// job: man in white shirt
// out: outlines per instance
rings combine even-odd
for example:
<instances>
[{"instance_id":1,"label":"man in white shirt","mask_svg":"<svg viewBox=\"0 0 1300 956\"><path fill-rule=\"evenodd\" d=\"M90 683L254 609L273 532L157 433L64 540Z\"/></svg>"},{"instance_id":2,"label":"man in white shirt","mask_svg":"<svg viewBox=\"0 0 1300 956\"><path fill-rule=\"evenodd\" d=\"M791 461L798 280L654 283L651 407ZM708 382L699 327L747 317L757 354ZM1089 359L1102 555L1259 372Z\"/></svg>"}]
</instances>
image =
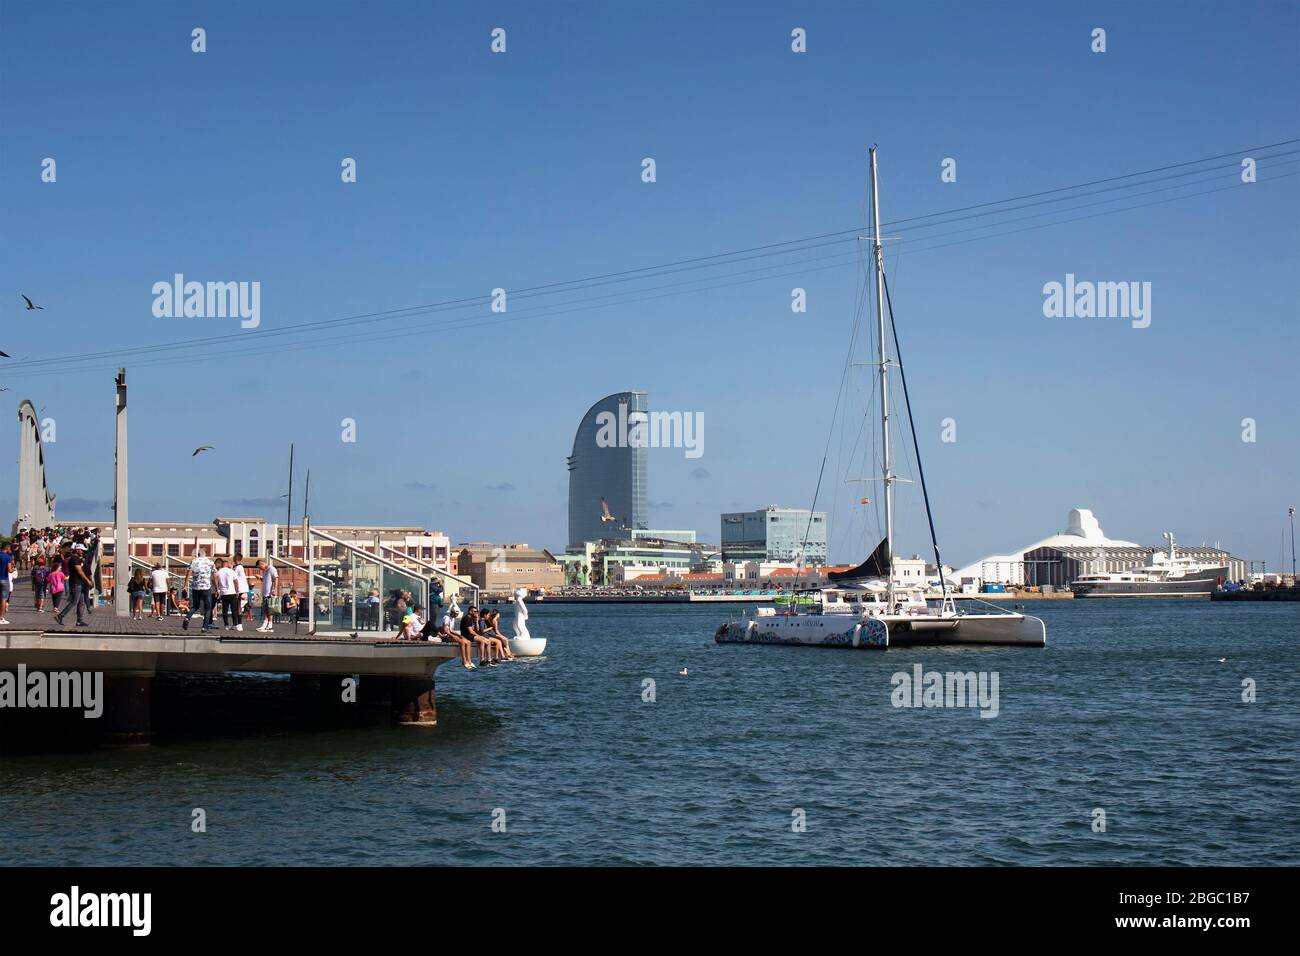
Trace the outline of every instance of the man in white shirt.
<instances>
[{"instance_id":1,"label":"man in white shirt","mask_svg":"<svg viewBox=\"0 0 1300 956\"><path fill-rule=\"evenodd\" d=\"M236 575L233 569L227 566L223 558L217 558L216 563L216 584L221 603L223 624L223 630L242 630L242 626L239 622L239 600Z\"/></svg>"},{"instance_id":2,"label":"man in white shirt","mask_svg":"<svg viewBox=\"0 0 1300 956\"><path fill-rule=\"evenodd\" d=\"M273 632L273 625L272 602L276 595L277 589L278 572L268 561L260 560L257 566L261 574L262 610L263 621L258 630L262 632Z\"/></svg>"},{"instance_id":3,"label":"man in white shirt","mask_svg":"<svg viewBox=\"0 0 1300 956\"><path fill-rule=\"evenodd\" d=\"M159 564L155 564L150 573L151 587L153 598L153 618L160 620L165 616L167 608L168 576L167 571Z\"/></svg>"},{"instance_id":4,"label":"man in white shirt","mask_svg":"<svg viewBox=\"0 0 1300 956\"><path fill-rule=\"evenodd\" d=\"M201 613L203 617L202 630L206 632L214 628L214 618L215 602L212 589L213 563L201 548L195 548L194 557L186 573L182 588L191 587L191 606L194 612ZM189 615L182 622L182 628L188 628Z\"/></svg>"}]
</instances>

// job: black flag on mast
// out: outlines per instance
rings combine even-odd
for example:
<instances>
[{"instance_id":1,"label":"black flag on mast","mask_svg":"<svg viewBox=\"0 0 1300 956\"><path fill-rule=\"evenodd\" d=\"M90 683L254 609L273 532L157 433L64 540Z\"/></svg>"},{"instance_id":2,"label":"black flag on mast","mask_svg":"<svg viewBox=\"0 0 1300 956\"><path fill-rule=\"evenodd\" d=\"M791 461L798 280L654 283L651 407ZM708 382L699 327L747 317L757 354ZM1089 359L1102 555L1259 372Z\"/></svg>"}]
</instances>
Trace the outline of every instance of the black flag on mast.
<instances>
[{"instance_id":1,"label":"black flag on mast","mask_svg":"<svg viewBox=\"0 0 1300 956\"><path fill-rule=\"evenodd\" d=\"M878 546L866 560L856 567L842 572L829 572L828 577L832 582L849 581L870 578L888 578L891 560L887 539L882 539Z\"/></svg>"}]
</instances>

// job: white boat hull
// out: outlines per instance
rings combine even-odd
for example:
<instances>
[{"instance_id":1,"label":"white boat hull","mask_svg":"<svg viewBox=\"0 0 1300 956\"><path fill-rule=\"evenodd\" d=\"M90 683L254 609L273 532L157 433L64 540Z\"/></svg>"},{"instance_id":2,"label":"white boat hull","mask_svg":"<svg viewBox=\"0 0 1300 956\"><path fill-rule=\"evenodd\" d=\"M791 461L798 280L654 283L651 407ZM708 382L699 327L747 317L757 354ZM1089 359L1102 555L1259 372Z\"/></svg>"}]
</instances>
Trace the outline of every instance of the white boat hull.
<instances>
[{"instance_id":1,"label":"white boat hull","mask_svg":"<svg viewBox=\"0 0 1300 956\"><path fill-rule=\"evenodd\" d=\"M992 645L1046 647L1045 626L1041 619L1021 614L969 614L953 616L882 615L865 618L814 614L761 617L730 622L721 626L715 634L715 642L723 643L834 647L853 649L883 649L893 646L914 644Z\"/></svg>"},{"instance_id":2,"label":"white boat hull","mask_svg":"<svg viewBox=\"0 0 1300 956\"><path fill-rule=\"evenodd\" d=\"M715 640L720 643L765 644L832 647L855 649L885 649L889 643L889 630L885 621L879 618L862 618L838 615L792 615L788 616L767 616L727 623L721 626L715 634Z\"/></svg>"}]
</instances>

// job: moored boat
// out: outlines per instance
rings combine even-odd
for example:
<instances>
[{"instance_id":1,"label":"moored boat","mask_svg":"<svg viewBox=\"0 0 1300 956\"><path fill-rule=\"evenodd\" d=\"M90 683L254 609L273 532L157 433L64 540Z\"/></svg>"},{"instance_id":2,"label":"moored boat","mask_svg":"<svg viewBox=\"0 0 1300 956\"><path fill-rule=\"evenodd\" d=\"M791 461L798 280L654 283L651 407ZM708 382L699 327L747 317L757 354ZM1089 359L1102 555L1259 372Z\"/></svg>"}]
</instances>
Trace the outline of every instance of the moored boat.
<instances>
[{"instance_id":1,"label":"moored boat","mask_svg":"<svg viewBox=\"0 0 1300 956\"><path fill-rule=\"evenodd\" d=\"M966 600L958 610L945 578L916 435L885 270L881 233L876 148L870 150L871 237L877 328L875 365L879 372L880 439L882 474L876 479L884 484L884 538L867 559L851 570L830 574L831 586L797 593L797 598L776 606L753 609L740 620L723 623L715 632L715 642L729 644L770 644L880 650L900 644L981 644L1043 647L1046 643L1045 624L1040 619L983 602ZM925 600L923 586L906 587L896 580L892 565L894 527L894 483L904 480L893 471L889 393L891 368L898 372L942 597L934 603Z\"/></svg>"}]
</instances>

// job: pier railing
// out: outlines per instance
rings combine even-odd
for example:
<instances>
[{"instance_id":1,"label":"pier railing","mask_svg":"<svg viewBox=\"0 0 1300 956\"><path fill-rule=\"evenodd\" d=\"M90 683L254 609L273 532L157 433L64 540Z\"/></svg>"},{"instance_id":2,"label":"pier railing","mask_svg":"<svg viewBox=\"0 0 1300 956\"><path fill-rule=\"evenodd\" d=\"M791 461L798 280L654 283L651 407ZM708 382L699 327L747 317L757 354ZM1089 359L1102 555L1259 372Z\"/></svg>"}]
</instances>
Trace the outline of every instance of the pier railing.
<instances>
[{"instance_id":1,"label":"pier railing","mask_svg":"<svg viewBox=\"0 0 1300 956\"><path fill-rule=\"evenodd\" d=\"M312 587L310 619L313 632L358 634L363 631L381 631L386 628L396 628L396 602L400 597L408 603L430 604L431 578L426 574L420 574L355 542L350 542L309 526L307 530L309 563L314 579L319 573L330 582L326 585ZM408 562L413 561L431 573L452 579L471 588L477 602L477 589L470 582L406 556ZM317 543L327 544L333 555L318 554Z\"/></svg>"}]
</instances>

